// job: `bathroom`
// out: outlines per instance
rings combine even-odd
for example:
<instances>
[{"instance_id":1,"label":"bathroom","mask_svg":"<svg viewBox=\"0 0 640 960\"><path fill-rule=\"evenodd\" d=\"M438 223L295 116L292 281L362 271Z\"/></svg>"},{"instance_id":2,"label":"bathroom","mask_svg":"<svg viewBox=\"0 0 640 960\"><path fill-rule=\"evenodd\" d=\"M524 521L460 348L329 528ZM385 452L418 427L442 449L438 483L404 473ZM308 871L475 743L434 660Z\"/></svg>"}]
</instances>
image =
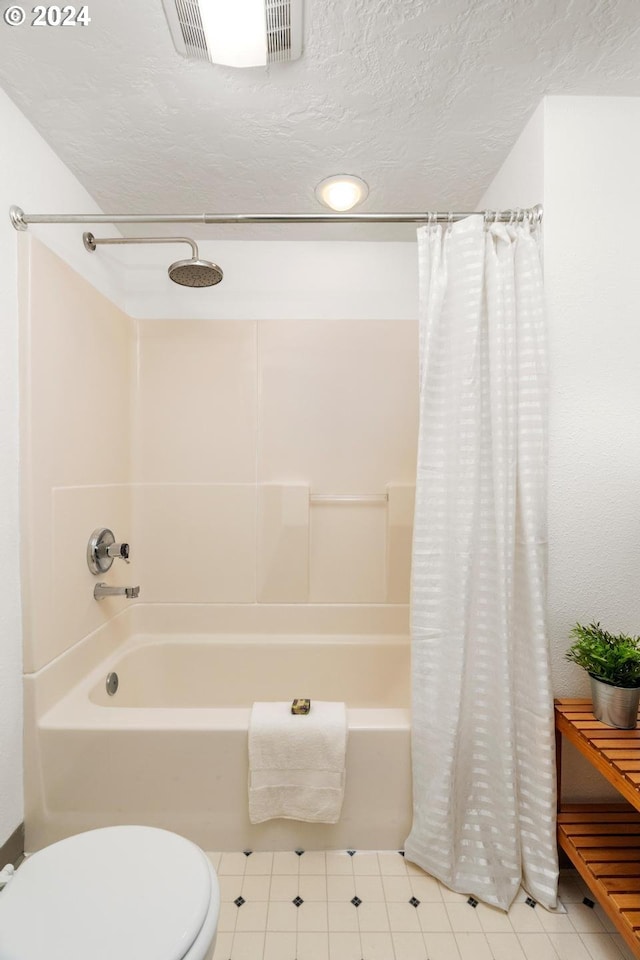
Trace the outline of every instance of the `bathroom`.
<instances>
[{"instance_id":1,"label":"bathroom","mask_svg":"<svg viewBox=\"0 0 640 960\"><path fill-rule=\"evenodd\" d=\"M568 862L560 861L559 907L548 909L520 888L505 911L473 889L455 890L403 854L412 828L411 683L413 540L420 420L421 275L416 229L454 237L470 223L491 229L491 217L457 217L467 211L505 211L505 229L531 231L543 261L548 394L546 629L553 697L588 697L589 680L565 659L572 624L598 621L634 635L640 631L639 409L636 234L640 100L640 14L630 1L577 5L457 2L304 4L300 55L288 62L243 68L189 59L176 49L161 0L96 2L74 27L12 22L7 1L0 24L0 192L2 200L0 295L0 525L3 541L0 581L0 867L16 864L15 878L0 890L0 909L25 868L57 841L131 824L173 832L208 853L221 890L214 960L611 960L640 955ZM306 698L317 701L345 702L348 715L346 785L339 819L331 824L280 818L249 822L247 728L252 702ZM389 214L388 221L313 222L334 212L315 193L323 179L347 172L369 187L352 214ZM100 244L101 239L189 238L224 273L221 283L197 289L171 282L168 267L191 256L184 242ZM565 802L615 801L611 788L571 746L563 747L562 795ZM97 575L86 562L90 537L104 527L130 549ZM215 223L215 215L304 215L310 222ZM139 594L95 597L97 583ZM150 940L135 955L162 960ZM23 960L4 949L0 922L0 960ZM11 222L14 205L24 210L25 224ZM542 760L553 767L552 741Z\"/></svg>"}]
</instances>

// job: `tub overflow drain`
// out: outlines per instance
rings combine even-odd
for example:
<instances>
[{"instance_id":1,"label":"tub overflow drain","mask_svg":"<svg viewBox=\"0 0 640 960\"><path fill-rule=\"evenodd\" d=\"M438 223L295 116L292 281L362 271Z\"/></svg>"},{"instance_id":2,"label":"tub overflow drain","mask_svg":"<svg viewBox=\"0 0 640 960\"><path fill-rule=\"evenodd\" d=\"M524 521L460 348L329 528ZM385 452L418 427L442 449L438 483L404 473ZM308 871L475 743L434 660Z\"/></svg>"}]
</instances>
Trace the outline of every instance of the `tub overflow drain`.
<instances>
[{"instance_id":1,"label":"tub overflow drain","mask_svg":"<svg viewBox=\"0 0 640 960\"><path fill-rule=\"evenodd\" d=\"M114 672L110 672L106 679L106 690L109 696L113 696L116 692L118 688L119 682L118 674Z\"/></svg>"}]
</instances>

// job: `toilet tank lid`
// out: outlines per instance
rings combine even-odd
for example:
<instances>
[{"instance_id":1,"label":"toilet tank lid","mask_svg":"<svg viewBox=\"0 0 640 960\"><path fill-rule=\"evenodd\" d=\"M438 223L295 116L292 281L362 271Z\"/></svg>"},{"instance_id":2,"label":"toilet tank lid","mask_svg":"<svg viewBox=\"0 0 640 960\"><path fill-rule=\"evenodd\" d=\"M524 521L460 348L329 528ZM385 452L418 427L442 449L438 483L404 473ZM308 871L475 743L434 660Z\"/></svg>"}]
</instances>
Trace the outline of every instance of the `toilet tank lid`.
<instances>
[{"instance_id":1,"label":"toilet tank lid","mask_svg":"<svg viewBox=\"0 0 640 960\"><path fill-rule=\"evenodd\" d=\"M171 832L149 827L119 826L90 831L62 840L29 857L0 894L0 958L19 960L183 960L202 927L213 899L216 911L220 906L217 882L205 854L191 842Z\"/></svg>"}]
</instances>

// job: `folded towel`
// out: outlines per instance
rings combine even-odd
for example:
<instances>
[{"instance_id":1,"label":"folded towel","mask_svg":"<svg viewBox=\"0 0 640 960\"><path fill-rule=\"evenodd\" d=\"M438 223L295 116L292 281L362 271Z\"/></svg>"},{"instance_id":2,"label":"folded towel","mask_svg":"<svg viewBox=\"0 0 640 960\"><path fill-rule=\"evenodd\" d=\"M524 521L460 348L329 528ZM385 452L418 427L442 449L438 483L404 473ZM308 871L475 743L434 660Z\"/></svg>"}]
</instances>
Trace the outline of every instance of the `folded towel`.
<instances>
[{"instance_id":1,"label":"folded towel","mask_svg":"<svg viewBox=\"0 0 640 960\"><path fill-rule=\"evenodd\" d=\"M249 729L249 811L251 823L256 823L275 818L295 819L310 822L336 823L339 818L344 794L347 731L345 703L313 700L310 714L303 716L291 715L291 702L258 702L253 705Z\"/></svg>"}]
</instances>

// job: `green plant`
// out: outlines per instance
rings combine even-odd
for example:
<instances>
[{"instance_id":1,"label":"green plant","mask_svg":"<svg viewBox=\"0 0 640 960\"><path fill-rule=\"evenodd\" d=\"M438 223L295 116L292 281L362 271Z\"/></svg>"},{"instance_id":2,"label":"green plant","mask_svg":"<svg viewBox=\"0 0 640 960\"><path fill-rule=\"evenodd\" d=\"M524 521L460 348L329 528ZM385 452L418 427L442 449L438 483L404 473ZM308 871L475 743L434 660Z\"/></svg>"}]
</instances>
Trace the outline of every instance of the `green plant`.
<instances>
[{"instance_id":1,"label":"green plant","mask_svg":"<svg viewBox=\"0 0 640 960\"><path fill-rule=\"evenodd\" d=\"M602 629L599 622L586 626L576 623L571 632L574 642L566 654L566 659L584 668L590 675L606 683L621 687L640 687L640 637L634 637L623 634L613 635Z\"/></svg>"}]
</instances>

